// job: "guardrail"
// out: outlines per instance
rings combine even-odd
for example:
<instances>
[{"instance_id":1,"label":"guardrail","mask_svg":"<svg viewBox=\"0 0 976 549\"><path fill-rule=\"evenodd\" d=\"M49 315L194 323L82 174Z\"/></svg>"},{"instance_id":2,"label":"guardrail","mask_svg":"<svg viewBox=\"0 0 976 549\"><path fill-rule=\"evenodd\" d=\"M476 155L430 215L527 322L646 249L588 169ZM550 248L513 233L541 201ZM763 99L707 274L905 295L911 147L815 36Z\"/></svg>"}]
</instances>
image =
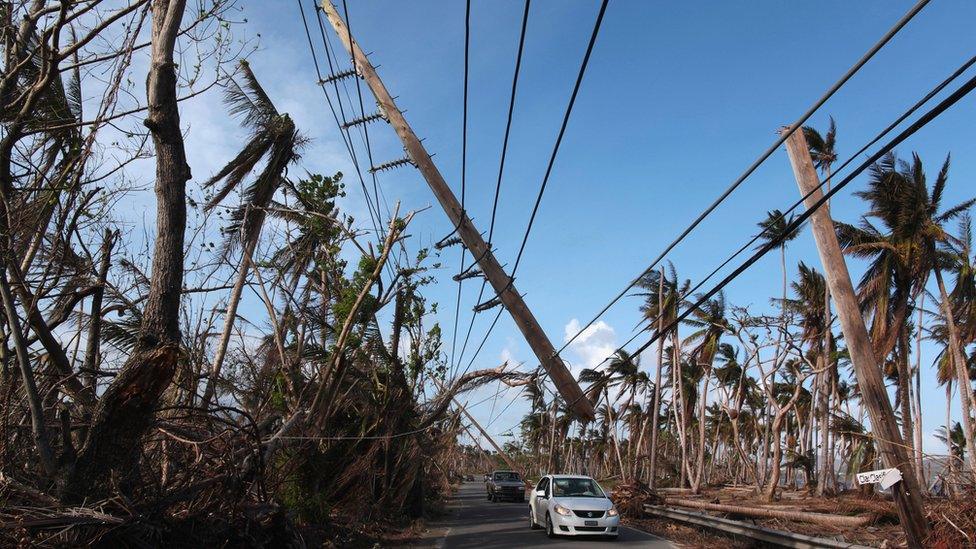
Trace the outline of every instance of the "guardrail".
<instances>
[{"instance_id":1,"label":"guardrail","mask_svg":"<svg viewBox=\"0 0 976 549\"><path fill-rule=\"evenodd\" d=\"M743 522L717 517L703 513L689 511L662 506L645 505L644 510L648 513L657 516L734 535L746 537L778 546L799 549L843 548L848 549L872 549L865 546L824 538L818 538L801 534L771 529Z\"/></svg>"}]
</instances>

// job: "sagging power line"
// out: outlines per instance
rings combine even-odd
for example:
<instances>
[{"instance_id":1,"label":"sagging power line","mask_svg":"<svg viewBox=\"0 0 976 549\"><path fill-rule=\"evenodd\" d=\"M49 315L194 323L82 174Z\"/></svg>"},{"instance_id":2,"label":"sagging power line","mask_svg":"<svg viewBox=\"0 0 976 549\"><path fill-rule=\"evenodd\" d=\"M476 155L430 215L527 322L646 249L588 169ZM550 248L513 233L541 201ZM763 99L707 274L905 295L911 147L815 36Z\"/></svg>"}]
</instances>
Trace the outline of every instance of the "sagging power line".
<instances>
[{"instance_id":1,"label":"sagging power line","mask_svg":"<svg viewBox=\"0 0 976 549\"><path fill-rule=\"evenodd\" d=\"M564 343L558 352L562 352L586 330L630 291L639 281L644 276L651 272L663 258L679 244L707 217L720 205L750 176L798 129L847 82L910 21L928 4L930 0L920 0L900 19L796 121L737 178L670 243L655 258L649 265L589 321Z\"/></svg>"},{"instance_id":2,"label":"sagging power line","mask_svg":"<svg viewBox=\"0 0 976 549\"><path fill-rule=\"evenodd\" d=\"M589 400L578 398L583 394L578 384L566 367L555 354L555 348L514 286L463 209L423 145L407 122L394 100L334 6L329 0L322 0L322 7L340 39L353 57L354 62L376 98L380 110L385 113L404 145L408 154L420 171L468 249L475 256L481 256L480 264L483 271L514 320L564 398L576 402L576 411L581 417L594 418L595 411Z\"/></svg>"}]
</instances>

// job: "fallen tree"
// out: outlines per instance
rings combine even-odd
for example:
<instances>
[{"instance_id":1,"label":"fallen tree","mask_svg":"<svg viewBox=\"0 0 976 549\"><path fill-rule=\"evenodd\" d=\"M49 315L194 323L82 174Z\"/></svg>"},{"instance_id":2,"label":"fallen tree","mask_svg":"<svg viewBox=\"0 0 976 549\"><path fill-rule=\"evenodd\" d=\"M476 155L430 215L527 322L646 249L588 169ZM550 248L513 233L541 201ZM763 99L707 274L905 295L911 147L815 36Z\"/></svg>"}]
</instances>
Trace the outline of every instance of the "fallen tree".
<instances>
[{"instance_id":1,"label":"fallen tree","mask_svg":"<svg viewBox=\"0 0 976 549\"><path fill-rule=\"evenodd\" d=\"M875 520L875 516L855 516L835 515L797 511L787 511L783 510L711 503L700 501L681 499L666 499L666 503L670 505L700 509L758 518L776 518L795 521L843 527L855 527L867 525Z\"/></svg>"}]
</instances>

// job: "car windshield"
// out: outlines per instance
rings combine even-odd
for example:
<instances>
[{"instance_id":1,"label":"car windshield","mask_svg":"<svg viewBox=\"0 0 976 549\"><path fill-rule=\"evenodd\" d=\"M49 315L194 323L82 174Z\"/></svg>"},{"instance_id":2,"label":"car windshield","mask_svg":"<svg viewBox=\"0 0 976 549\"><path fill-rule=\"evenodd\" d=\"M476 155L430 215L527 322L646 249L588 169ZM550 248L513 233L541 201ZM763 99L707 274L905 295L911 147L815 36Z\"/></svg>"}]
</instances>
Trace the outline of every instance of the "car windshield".
<instances>
[{"instance_id":1,"label":"car windshield","mask_svg":"<svg viewBox=\"0 0 976 549\"><path fill-rule=\"evenodd\" d=\"M520 481L519 473L511 472L497 472L493 474L494 481Z\"/></svg>"},{"instance_id":2,"label":"car windshield","mask_svg":"<svg viewBox=\"0 0 976 549\"><path fill-rule=\"evenodd\" d=\"M585 478L556 478L553 480L554 492L555 497L595 497L602 498L606 497L604 493L597 483L591 479Z\"/></svg>"}]
</instances>

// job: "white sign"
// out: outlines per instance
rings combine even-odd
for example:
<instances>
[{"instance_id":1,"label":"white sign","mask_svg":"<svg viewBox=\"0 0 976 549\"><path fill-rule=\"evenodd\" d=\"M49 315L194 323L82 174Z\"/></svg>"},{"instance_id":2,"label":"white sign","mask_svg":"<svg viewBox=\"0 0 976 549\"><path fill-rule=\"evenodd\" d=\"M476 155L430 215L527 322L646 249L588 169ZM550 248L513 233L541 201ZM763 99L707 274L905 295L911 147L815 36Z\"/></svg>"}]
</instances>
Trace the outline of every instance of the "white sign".
<instances>
[{"instance_id":1,"label":"white sign","mask_svg":"<svg viewBox=\"0 0 976 549\"><path fill-rule=\"evenodd\" d=\"M887 489L902 480L902 475L899 469L894 468L859 473L855 476L859 485L879 483L883 489Z\"/></svg>"}]
</instances>

